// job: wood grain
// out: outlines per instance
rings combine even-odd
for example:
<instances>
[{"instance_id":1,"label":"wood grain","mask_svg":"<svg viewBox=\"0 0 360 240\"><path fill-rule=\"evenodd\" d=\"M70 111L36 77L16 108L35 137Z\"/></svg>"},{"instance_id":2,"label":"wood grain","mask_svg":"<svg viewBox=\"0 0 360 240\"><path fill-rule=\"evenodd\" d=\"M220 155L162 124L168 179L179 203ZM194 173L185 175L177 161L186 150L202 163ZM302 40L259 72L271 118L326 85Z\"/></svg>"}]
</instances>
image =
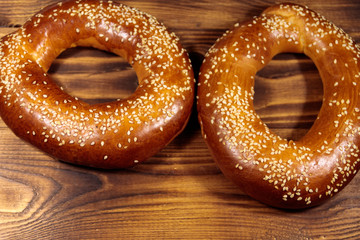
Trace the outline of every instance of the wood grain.
<instances>
[{"instance_id":1,"label":"wood grain","mask_svg":"<svg viewBox=\"0 0 360 240\"><path fill-rule=\"evenodd\" d=\"M344 190L330 201L319 207L301 211L285 211L266 206L245 195L223 176L216 166L202 138L195 110L185 131L165 148L146 162L134 168L114 171L103 171L70 165L55 160L20 140L0 120L0 239L219 239L360 239L360 175L356 177ZM286 53L277 56L256 76L255 95L255 109L271 129L283 137L298 140L310 128L321 106L322 98L322 83L316 68L310 59L303 55ZM216 1L212 0L150 1L128 1L123 2L154 15L180 37L192 60L195 73L198 73L204 55L214 41L236 22L240 22L260 13L264 9L276 1L269 0L238 1L234 0ZM76 48L67 50L56 59L49 72L55 81L71 94L91 103L104 102L129 96L137 86L136 74L122 58L102 51L86 48ZM360 43L360 5L359 1L323 0L316 1L300 0L296 3L305 4L324 15L351 35L356 41ZM0 1L0 36L4 36L22 25L24 21L41 8L56 1L21 0L15 1Z\"/></svg>"}]
</instances>

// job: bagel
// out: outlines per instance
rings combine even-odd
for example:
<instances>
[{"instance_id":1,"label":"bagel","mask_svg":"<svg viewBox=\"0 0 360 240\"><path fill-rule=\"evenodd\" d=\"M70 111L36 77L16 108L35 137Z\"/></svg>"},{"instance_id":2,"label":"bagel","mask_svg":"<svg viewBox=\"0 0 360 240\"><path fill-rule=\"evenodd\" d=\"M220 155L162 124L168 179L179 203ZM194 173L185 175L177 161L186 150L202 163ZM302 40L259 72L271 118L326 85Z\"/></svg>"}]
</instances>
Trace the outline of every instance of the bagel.
<instances>
[{"instance_id":1,"label":"bagel","mask_svg":"<svg viewBox=\"0 0 360 240\"><path fill-rule=\"evenodd\" d=\"M343 31L317 13L304 6L283 3L269 7L260 15L243 24L237 24L216 41L207 53L201 67L198 86L197 101L198 114L203 136L217 164L224 175L237 184L243 192L264 203L275 207L293 209L311 207L322 203L342 190L359 170L360 110L359 88L360 84L360 50L353 40ZM302 53L310 57L317 67L323 83L324 94L322 106L316 120L305 136L298 141L286 140L273 133L260 118L255 111L253 104L255 74L269 62L276 55L283 52Z\"/></svg>"},{"instance_id":2,"label":"bagel","mask_svg":"<svg viewBox=\"0 0 360 240\"><path fill-rule=\"evenodd\" d=\"M47 7L36 14L16 31L2 38L0 44L0 114L3 120L16 135L57 159L78 165L100 168L125 168L141 162L158 152L183 130L191 114L194 95L194 77L189 57L174 33L170 33L166 28L153 17L136 9L112 1L80 0L78 1L66 1ZM139 85L134 93L126 99L105 103L90 105L63 91L51 78L47 72L52 63L60 53L69 48L77 46L92 47L119 55L129 62L137 74Z\"/></svg>"}]
</instances>

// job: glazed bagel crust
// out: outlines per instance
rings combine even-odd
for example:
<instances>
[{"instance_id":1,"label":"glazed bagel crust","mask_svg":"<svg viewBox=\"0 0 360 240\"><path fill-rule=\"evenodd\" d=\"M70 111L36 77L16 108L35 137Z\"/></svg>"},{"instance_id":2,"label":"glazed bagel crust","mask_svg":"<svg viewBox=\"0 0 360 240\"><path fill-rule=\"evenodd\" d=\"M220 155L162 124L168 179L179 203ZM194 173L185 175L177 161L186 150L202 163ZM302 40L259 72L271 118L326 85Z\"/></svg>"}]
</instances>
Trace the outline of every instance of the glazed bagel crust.
<instances>
[{"instance_id":1,"label":"glazed bagel crust","mask_svg":"<svg viewBox=\"0 0 360 240\"><path fill-rule=\"evenodd\" d=\"M247 194L269 205L282 208L304 208L319 204L337 193L349 183L359 169L360 111L359 89L360 81L360 50L349 36L317 13L302 6L291 4L280 4L267 9L259 16L242 25L236 24L234 28L223 35L208 52L201 68L198 87L198 115L204 137L219 167L225 175L235 182ZM253 104L255 74L277 54L282 52L303 53L310 57L317 67L323 82L324 94L322 107L314 124L305 136L298 141L288 141L272 133L255 112Z\"/></svg>"},{"instance_id":2,"label":"glazed bagel crust","mask_svg":"<svg viewBox=\"0 0 360 240\"><path fill-rule=\"evenodd\" d=\"M18 136L58 159L71 163L100 168L124 168L143 161L160 150L182 131L188 120L192 109L194 90L194 81L192 68L187 54L175 34L171 33L153 17L130 7L111 1L84 0L61 2L40 11L15 32L2 38L0 44L0 69L1 73L0 92L0 113L3 120L13 131ZM137 74L139 86L129 98L108 103L91 105L67 94L48 77L47 71L56 57L65 49L78 46L88 46L112 52L125 58L132 66Z\"/></svg>"}]
</instances>

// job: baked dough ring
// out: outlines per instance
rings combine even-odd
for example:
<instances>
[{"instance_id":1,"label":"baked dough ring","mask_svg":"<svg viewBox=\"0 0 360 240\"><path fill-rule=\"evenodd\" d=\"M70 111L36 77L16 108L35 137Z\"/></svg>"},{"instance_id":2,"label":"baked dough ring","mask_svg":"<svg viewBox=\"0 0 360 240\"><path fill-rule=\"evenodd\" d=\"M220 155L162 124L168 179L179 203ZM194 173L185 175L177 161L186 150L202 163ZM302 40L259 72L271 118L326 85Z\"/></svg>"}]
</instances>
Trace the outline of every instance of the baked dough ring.
<instances>
[{"instance_id":1,"label":"baked dough ring","mask_svg":"<svg viewBox=\"0 0 360 240\"><path fill-rule=\"evenodd\" d=\"M175 34L171 33L153 17L132 8L110 1L83 0L62 2L40 11L15 32L2 38L0 44L0 69L1 73L0 92L0 113L3 120L13 131L16 135L41 149L54 157L70 163L100 168L124 168L143 161L158 152L183 130L191 114L194 95L194 81L192 68L187 54ZM112 52L125 58L132 66L137 74L139 86L129 98L109 103L90 105L70 96L51 80L47 72L54 59L65 49L78 46L88 46Z\"/></svg>"},{"instance_id":2,"label":"baked dough ring","mask_svg":"<svg viewBox=\"0 0 360 240\"><path fill-rule=\"evenodd\" d=\"M359 97L360 73L360 51L351 38L338 28L317 13L302 6L291 4L280 4L266 9L261 15L242 25L236 24L234 29L225 33L208 52L201 68L198 91L198 115L204 137L219 167L225 175L236 183L245 193L267 204L282 208L303 208L316 205L335 195L349 183L359 169L360 102ZM256 113L253 104L255 73L262 68L277 54L283 52L303 53L312 59L318 69L323 82L324 94L323 103L317 119L306 135L298 141L288 141L271 132Z\"/></svg>"}]
</instances>

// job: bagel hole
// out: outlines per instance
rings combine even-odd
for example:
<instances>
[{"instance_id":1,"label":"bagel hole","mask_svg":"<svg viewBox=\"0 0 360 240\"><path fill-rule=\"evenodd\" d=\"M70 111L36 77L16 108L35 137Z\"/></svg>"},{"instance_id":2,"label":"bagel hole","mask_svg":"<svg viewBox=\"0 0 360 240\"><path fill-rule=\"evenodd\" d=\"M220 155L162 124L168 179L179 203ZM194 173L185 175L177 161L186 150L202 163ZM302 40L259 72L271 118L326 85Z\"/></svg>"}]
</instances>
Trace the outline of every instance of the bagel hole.
<instances>
[{"instance_id":1,"label":"bagel hole","mask_svg":"<svg viewBox=\"0 0 360 240\"><path fill-rule=\"evenodd\" d=\"M126 59L112 53L92 48L82 47L78 47L68 49L58 56L52 64L48 72L56 83L63 88L65 92L91 105L101 103L110 102L119 99L123 99L127 98L133 94L138 86L138 79L135 71L126 60Z\"/></svg>"},{"instance_id":2,"label":"bagel hole","mask_svg":"<svg viewBox=\"0 0 360 240\"><path fill-rule=\"evenodd\" d=\"M255 85L254 106L255 110L265 124L276 134L283 138L296 141L300 139L306 134L313 124L316 119L322 105L323 93L323 85L318 71L312 60L303 54L286 53L282 53L277 55L261 70L255 75Z\"/></svg>"}]
</instances>

